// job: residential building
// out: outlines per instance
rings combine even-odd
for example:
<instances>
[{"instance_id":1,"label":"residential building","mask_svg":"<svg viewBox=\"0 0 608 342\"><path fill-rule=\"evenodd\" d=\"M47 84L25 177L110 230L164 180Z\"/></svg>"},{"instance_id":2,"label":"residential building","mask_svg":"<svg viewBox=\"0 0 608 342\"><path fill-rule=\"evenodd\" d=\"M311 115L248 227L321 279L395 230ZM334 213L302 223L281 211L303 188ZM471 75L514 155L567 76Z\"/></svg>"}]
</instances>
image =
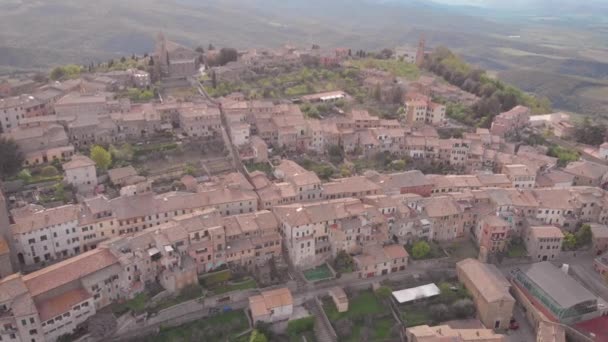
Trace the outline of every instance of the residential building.
<instances>
[{"instance_id":1,"label":"residential building","mask_svg":"<svg viewBox=\"0 0 608 342\"><path fill-rule=\"evenodd\" d=\"M421 325L407 328L405 333L408 341L413 342L439 342L443 341L464 342L503 342L508 340L505 335L495 333L492 329L455 329L448 325L433 326Z\"/></svg>"},{"instance_id":2,"label":"residential building","mask_svg":"<svg viewBox=\"0 0 608 342\"><path fill-rule=\"evenodd\" d=\"M183 108L179 109L179 124L183 132L190 137L208 137L219 136L221 131L221 126L220 113L218 108L205 105L198 105L197 107Z\"/></svg>"},{"instance_id":3,"label":"residential building","mask_svg":"<svg viewBox=\"0 0 608 342\"><path fill-rule=\"evenodd\" d=\"M273 323L278 321L287 320L290 318L293 312L293 298L289 289L287 288L280 288L278 289L270 290L261 292L260 294L249 298L249 307L253 323L254 322L259 322Z\"/></svg>"},{"instance_id":4,"label":"residential building","mask_svg":"<svg viewBox=\"0 0 608 342\"><path fill-rule=\"evenodd\" d=\"M237 123L231 124L229 129L231 137L232 143L237 146L241 146L249 144L250 138L250 125L246 123L242 123Z\"/></svg>"},{"instance_id":5,"label":"residential building","mask_svg":"<svg viewBox=\"0 0 608 342\"><path fill-rule=\"evenodd\" d=\"M76 155L68 162L62 165L65 173L65 181L75 187L80 193L85 193L93 191L97 184L96 163L89 158L83 155Z\"/></svg>"},{"instance_id":6,"label":"residential building","mask_svg":"<svg viewBox=\"0 0 608 342\"><path fill-rule=\"evenodd\" d=\"M282 205L273 207L273 211L280 223L281 234L292 261L295 266L303 268L313 267L325 261L342 250L351 253L359 253L364 246L388 241L388 230L385 220L382 215L376 208L364 204L359 200L352 198L341 199L311 203Z\"/></svg>"},{"instance_id":7,"label":"residential building","mask_svg":"<svg viewBox=\"0 0 608 342\"><path fill-rule=\"evenodd\" d=\"M398 244L384 246L378 245L372 245L364 247L362 253L354 256L353 259L357 268L359 278L367 278L390 274L396 272L405 270L407 266L409 255L403 246Z\"/></svg>"},{"instance_id":8,"label":"residential building","mask_svg":"<svg viewBox=\"0 0 608 342\"><path fill-rule=\"evenodd\" d=\"M562 246L564 235L559 228L552 226L532 226L527 229L527 233L524 240L528 254L532 259L538 262L543 261L551 261L559 257L562 250Z\"/></svg>"},{"instance_id":9,"label":"residential building","mask_svg":"<svg viewBox=\"0 0 608 342\"><path fill-rule=\"evenodd\" d=\"M48 115L48 110L45 103L30 95L22 95L18 96L0 99L0 132L7 132L20 126L26 119Z\"/></svg>"},{"instance_id":10,"label":"residential building","mask_svg":"<svg viewBox=\"0 0 608 342\"><path fill-rule=\"evenodd\" d=\"M112 184L116 186L124 186L138 183L143 179L145 179L145 177L138 176L137 172L133 166L129 165L129 166L118 168L108 170L108 176Z\"/></svg>"},{"instance_id":11,"label":"residential building","mask_svg":"<svg viewBox=\"0 0 608 342\"><path fill-rule=\"evenodd\" d=\"M407 124L422 124L424 123L434 125L443 125L446 121L446 106L435 102L431 101L429 97L420 94L416 96L407 96L405 103L405 110L404 119Z\"/></svg>"},{"instance_id":12,"label":"residential building","mask_svg":"<svg viewBox=\"0 0 608 342\"><path fill-rule=\"evenodd\" d=\"M66 205L60 207L45 209L32 206L13 211L14 223L10 228L12 235L11 239L15 241L14 246L19 263L23 266L37 266L49 263L82 253L80 244L82 232L78 229L79 209L78 205Z\"/></svg>"},{"instance_id":13,"label":"residential building","mask_svg":"<svg viewBox=\"0 0 608 342\"><path fill-rule=\"evenodd\" d=\"M593 251L595 255L600 255L608 251L608 226L603 224L593 223L588 223L591 228L592 235L592 239Z\"/></svg>"},{"instance_id":14,"label":"residential building","mask_svg":"<svg viewBox=\"0 0 608 342\"><path fill-rule=\"evenodd\" d=\"M43 124L33 127L21 127L14 129L7 133L2 134L3 137L14 140L25 155L25 165L34 165L48 163L54 160L63 160L68 159L73 154L74 150L73 146L69 145L68 138L64 129L61 125L55 124Z\"/></svg>"},{"instance_id":15,"label":"residential building","mask_svg":"<svg viewBox=\"0 0 608 342\"><path fill-rule=\"evenodd\" d=\"M437 196L425 199L419 210L425 214L431 222L433 229L433 234L432 239L439 241L450 241L465 236L464 217L464 213L463 209L452 197L446 196Z\"/></svg>"},{"instance_id":16,"label":"residential building","mask_svg":"<svg viewBox=\"0 0 608 342\"><path fill-rule=\"evenodd\" d=\"M329 294L333 301L335 305L338 312L347 312L349 307L349 301L347 296L343 288L341 287L337 286L335 287L334 287L329 290Z\"/></svg>"},{"instance_id":17,"label":"residential building","mask_svg":"<svg viewBox=\"0 0 608 342\"><path fill-rule=\"evenodd\" d=\"M608 160L608 142L605 142L600 145L599 150L598 152L601 159Z\"/></svg>"},{"instance_id":18,"label":"residential building","mask_svg":"<svg viewBox=\"0 0 608 342\"><path fill-rule=\"evenodd\" d=\"M470 293L477 308L478 317L487 329L508 329L513 312L515 300L509 292L510 284L498 269L494 265L481 263L480 261L473 259L466 259L456 263L456 270L458 275L458 279L463 283Z\"/></svg>"},{"instance_id":19,"label":"residential building","mask_svg":"<svg viewBox=\"0 0 608 342\"><path fill-rule=\"evenodd\" d=\"M529 108L519 105L509 111L501 113L495 117L492 123L490 130L493 135L504 136L524 127L526 127L529 123L530 113L531 113Z\"/></svg>"},{"instance_id":20,"label":"residential building","mask_svg":"<svg viewBox=\"0 0 608 342\"><path fill-rule=\"evenodd\" d=\"M560 170L552 170L546 171L539 174L536 179L536 186L541 188L545 187L550 188L568 188L572 186L574 179L574 175L565 172Z\"/></svg>"},{"instance_id":21,"label":"residential building","mask_svg":"<svg viewBox=\"0 0 608 342\"><path fill-rule=\"evenodd\" d=\"M564 169L565 172L574 176L573 183L574 186L590 186L601 187L603 184L605 175L608 173L608 166L584 160L569 163Z\"/></svg>"},{"instance_id":22,"label":"residential building","mask_svg":"<svg viewBox=\"0 0 608 342\"><path fill-rule=\"evenodd\" d=\"M91 119L101 114L112 113L126 111L130 110L130 103L128 99L124 100L114 100L112 93L103 93L101 92L92 94L76 92L71 92L59 99L54 105L55 113L60 120L71 121L84 118Z\"/></svg>"},{"instance_id":23,"label":"residential building","mask_svg":"<svg viewBox=\"0 0 608 342\"><path fill-rule=\"evenodd\" d=\"M385 175L372 172L366 173L366 177L382 187L383 192L387 195L401 194L405 194L409 193L413 194L417 194L424 197L430 196L434 187L434 183L430 180L421 172L417 170L402 172Z\"/></svg>"},{"instance_id":24,"label":"residential building","mask_svg":"<svg viewBox=\"0 0 608 342\"><path fill-rule=\"evenodd\" d=\"M526 165L518 164L513 165L507 165L503 166L502 172L508 177L512 184L513 188L521 188L525 189L534 187L536 183L536 171L530 168Z\"/></svg>"},{"instance_id":25,"label":"residential building","mask_svg":"<svg viewBox=\"0 0 608 342\"><path fill-rule=\"evenodd\" d=\"M142 105L125 112L115 113L110 115L118 130L118 138L121 140L134 140L136 141L150 137L162 131L163 127L160 113L151 105Z\"/></svg>"},{"instance_id":26,"label":"residential building","mask_svg":"<svg viewBox=\"0 0 608 342\"><path fill-rule=\"evenodd\" d=\"M349 197L358 198L360 199L367 196L376 195L380 194L381 188L375 183L363 176L355 176L351 177L337 179L331 182L327 182L323 184L323 199L329 200Z\"/></svg>"},{"instance_id":27,"label":"residential building","mask_svg":"<svg viewBox=\"0 0 608 342\"><path fill-rule=\"evenodd\" d=\"M13 274L13 269L11 259L11 251L8 243L2 235L0 235L0 279L4 278L12 274Z\"/></svg>"},{"instance_id":28,"label":"residential building","mask_svg":"<svg viewBox=\"0 0 608 342\"><path fill-rule=\"evenodd\" d=\"M277 178L291 184L296 192L297 201L312 201L322 199L323 190L321 181L318 177L315 172L309 171L305 169L291 160L283 159L279 165L275 167L274 174Z\"/></svg>"},{"instance_id":29,"label":"residential building","mask_svg":"<svg viewBox=\"0 0 608 342\"><path fill-rule=\"evenodd\" d=\"M506 221L498 216L494 215L488 215L480 220L476 227L475 236L479 247L484 247L488 253L504 252L506 250L510 237L509 239L510 224Z\"/></svg>"},{"instance_id":30,"label":"residential building","mask_svg":"<svg viewBox=\"0 0 608 342\"><path fill-rule=\"evenodd\" d=\"M477 176L473 175L427 175L426 177L430 182L434 184L432 192L434 194L441 194L455 192L460 192L466 190L476 190L482 187L482 184L479 180Z\"/></svg>"}]
</instances>

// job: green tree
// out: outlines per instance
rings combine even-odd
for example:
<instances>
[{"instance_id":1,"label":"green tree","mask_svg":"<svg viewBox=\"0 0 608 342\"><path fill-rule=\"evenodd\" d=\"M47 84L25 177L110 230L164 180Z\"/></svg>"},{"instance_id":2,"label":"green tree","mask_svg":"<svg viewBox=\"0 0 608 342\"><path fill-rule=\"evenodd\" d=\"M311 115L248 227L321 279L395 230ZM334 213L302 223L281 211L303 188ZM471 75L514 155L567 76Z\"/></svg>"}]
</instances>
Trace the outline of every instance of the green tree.
<instances>
[{"instance_id":1,"label":"green tree","mask_svg":"<svg viewBox=\"0 0 608 342\"><path fill-rule=\"evenodd\" d=\"M418 241L413 245L412 252L414 259L421 259L426 257L430 253L431 249L430 245L425 241Z\"/></svg>"},{"instance_id":2,"label":"green tree","mask_svg":"<svg viewBox=\"0 0 608 342\"><path fill-rule=\"evenodd\" d=\"M9 177L14 175L20 171L25 158L15 141L4 137L0 137L0 177L4 178Z\"/></svg>"},{"instance_id":3,"label":"green tree","mask_svg":"<svg viewBox=\"0 0 608 342\"><path fill-rule=\"evenodd\" d=\"M333 164L337 165L343 162L344 158L344 151L342 147L338 145L332 145L328 147L328 151L329 159Z\"/></svg>"},{"instance_id":4,"label":"green tree","mask_svg":"<svg viewBox=\"0 0 608 342\"><path fill-rule=\"evenodd\" d=\"M351 255L346 252L347 251L342 250L340 251L339 251L334 260L333 266L335 267L338 272L342 272L343 273L348 272L352 272L354 269L354 261Z\"/></svg>"},{"instance_id":5,"label":"green tree","mask_svg":"<svg viewBox=\"0 0 608 342\"><path fill-rule=\"evenodd\" d=\"M126 143L117 148L113 145L110 146L109 151L111 153L113 160L126 161L130 161L133 159L135 151L132 145L128 143Z\"/></svg>"},{"instance_id":6,"label":"green tree","mask_svg":"<svg viewBox=\"0 0 608 342\"><path fill-rule=\"evenodd\" d=\"M575 235L569 232L564 233L564 238L563 242L562 247L565 250L572 250L576 249L577 244L577 240Z\"/></svg>"},{"instance_id":7,"label":"green tree","mask_svg":"<svg viewBox=\"0 0 608 342\"><path fill-rule=\"evenodd\" d=\"M384 300L389 299L392 294L392 290L390 287L386 286L380 286L377 290L376 288L375 294L379 299Z\"/></svg>"},{"instance_id":8,"label":"green tree","mask_svg":"<svg viewBox=\"0 0 608 342\"><path fill-rule=\"evenodd\" d=\"M95 162L97 167L102 170L107 170L112 163L112 157L110 153L105 149L101 146L97 145L93 145L90 150L90 158Z\"/></svg>"},{"instance_id":9,"label":"green tree","mask_svg":"<svg viewBox=\"0 0 608 342\"><path fill-rule=\"evenodd\" d=\"M437 286L440 290L440 297L442 302L445 303L451 303L458 299L458 292L453 290L453 285L447 282L442 282Z\"/></svg>"},{"instance_id":10,"label":"green tree","mask_svg":"<svg viewBox=\"0 0 608 342\"><path fill-rule=\"evenodd\" d=\"M59 80L65 77L66 74L64 69L61 67L55 67L51 72L49 77L53 80Z\"/></svg>"},{"instance_id":11,"label":"green tree","mask_svg":"<svg viewBox=\"0 0 608 342\"><path fill-rule=\"evenodd\" d=\"M406 166L406 161L402 159L400 159L392 162L392 168L397 171L401 171L405 170Z\"/></svg>"},{"instance_id":12,"label":"green tree","mask_svg":"<svg viewBox=\"0 0 608 342\"><path fill-rule=\"evenodd\" d=\"M268 340L266 336L262 333L256 329L254 329L250 337L249 342L268 342Z\"/></svg>"},{"instance_id":13,"label":"green tree","mask_svg":"<svg viewBox=\"0 0 608 342\"><path fill-rule=\"evenodd\" d=\"M591 226L588 224L584 224L577 230L575 234L577 245L579 247L585 246L591 243L592 239L592 235Z\"/></svg>"},{"instance_id":14,"label":"green tree","mask_svg":"<svg viewBox=\"0 0 608 342\"><path fill-rule=\"evenodd\" d=\"M28 182L31 180L32 176L29 170L27 169L23 169L18 173L17 177L21 180L27 183Z\"/></svg>"}]
</instances>

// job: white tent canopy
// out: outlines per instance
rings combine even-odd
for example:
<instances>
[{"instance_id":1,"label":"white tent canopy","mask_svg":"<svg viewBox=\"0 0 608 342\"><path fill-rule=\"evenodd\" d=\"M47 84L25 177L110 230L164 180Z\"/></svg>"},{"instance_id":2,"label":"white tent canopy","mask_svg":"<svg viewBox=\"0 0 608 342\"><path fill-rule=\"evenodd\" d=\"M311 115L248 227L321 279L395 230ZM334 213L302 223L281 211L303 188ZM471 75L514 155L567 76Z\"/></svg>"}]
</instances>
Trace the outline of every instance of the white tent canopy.
<instances>
[{"instance_id":1,"label":"white tent canopy","mask_svg":"<svg viewBox=\"0 0 608 342\"><path fill-rule=\"evenodd\" d=\"M393 297L401 304L420 299L429 298L440 294L440 289L433 283L413 288L405 289L397 291L392 292Z\"/></svg>"}]
</instances>

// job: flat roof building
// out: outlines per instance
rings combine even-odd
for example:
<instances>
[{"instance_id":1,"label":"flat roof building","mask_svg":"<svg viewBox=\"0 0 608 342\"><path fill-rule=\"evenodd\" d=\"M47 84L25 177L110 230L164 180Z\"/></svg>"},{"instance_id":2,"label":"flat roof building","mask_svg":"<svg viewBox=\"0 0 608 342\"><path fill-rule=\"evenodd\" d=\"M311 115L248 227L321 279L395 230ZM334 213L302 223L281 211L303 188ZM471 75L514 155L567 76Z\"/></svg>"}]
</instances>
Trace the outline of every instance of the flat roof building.
<instances>
[{"instance_id":1,"label":"flat roof building","mask_svg":"<svg viewBox=\"0 0 608 342\"><path fill-rule=\"evenodd\" d=\"M514 284L534 303L542 306L541 310L548 317L564 323L570 323L579 321L598 310L598 301L597 297L567 274L549 262L545 262L547 261L533 264L526 268L519 268L512 271L512 279Z\"/></svg>"}]
</instances>

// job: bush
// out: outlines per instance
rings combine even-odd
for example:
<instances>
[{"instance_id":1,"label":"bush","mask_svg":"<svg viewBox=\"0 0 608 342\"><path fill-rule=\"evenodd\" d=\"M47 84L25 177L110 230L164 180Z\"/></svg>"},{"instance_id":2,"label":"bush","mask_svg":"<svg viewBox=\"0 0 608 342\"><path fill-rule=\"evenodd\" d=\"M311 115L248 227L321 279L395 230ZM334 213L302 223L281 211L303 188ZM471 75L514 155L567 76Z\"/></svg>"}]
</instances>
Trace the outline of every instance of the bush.
<instances>
[{"instance_id":1,"label":"bush","mask_svg":"<svg viewBox=\"0 0 608 342\"><path fill-rule=\"evenodd\" d=\"M414 244L412 251L414 260L415 259L421 259L426 257L430 253L431 249L429 245L426 241L419 241Z\"/></svg>"},{"instance_id":2,"label":"bush","mask_svg":"<svg viewBox=\"0 0 608 342\"><path fill-rule=\"evenodd\" d=\"M232 275L230 270L221 270L223 271L219 271L212 273L208 273L204 276L198 279L205 287L212 287L222 283L224 283L228 281L232 278Z\"/></svg>"},{"instance_id":3,"label":"bush","mask_svg":"<svg viewBox=\"0 0 608 342\"><path fill-rule=\"evenodd\" d=\"M430 314L432 318L436 323L444 321L449 318L449 310L446 304L437 304L436 305L432 305L429 310Z\"/></svg>"},{"instance_id":4,"label":"bush","mask_svg":"<svg viewBox=\"0 0 608 342\"><path fill-rule=\"evenodd\" d=\"M452 304L451 309L453 316L458 319L465 319L473 316L476 311L474 303L469 299L461 299L456 301L456 302Z\"/></svg>"},{"instance_id":5,"label":"bush","mask_svg":"<svg viewBox=\"0 0 608 342\"><path fill-rule=\"evenodd\" d=\"M53 166L50 165L43 167L40 172L42 176L47 177L53 177L58 175L59 173L57 169Z\"/></svg>"},{"instance_id":6,"label":"bush","mask_svg":"<svg viewBox=\"0 0 608 342\"><path fill-rule=\"evenodd\" d=\"M310 316L304 318L288 321L287 332L290 336L296 336L304 332L308 331L312 331L314 327L314 317Z\"/></svg>"},{"instance_id":7,"label":"bush","mask_svg":"<svg viewBox=\"0 0 608 342\"><path fill-rule=\"evenodd\" d=\"M28 169L24 169L19 172L17 177L21 180L25 182L29 182L31 180L32 176L29 170Z\"/></svg>"},{"instance_id":8,"label":"bush","mask_svg":"<svg viewBox=\"0 0 608 342\"><path fill-rule=\"evenodd\" d=\"M339 251L334 260L333 265L336 270L337 271L343 273L352 272L354 269L354 261L351 255L349 255L346 251L342 250L340 251Z\"/></svg>"},{"instance_id":9,"label":"bush","mask_svg":"<svg viewBox=\"0 0 608 342\"><path fill-rule=\"evenodd\" d=\"M335 325L335 329L337 334L342 338L346 338L351 337L354 326L353 322L349 319L348 318L344 318L336 321L334 325Z\"/></svg>"}]
</instances>

